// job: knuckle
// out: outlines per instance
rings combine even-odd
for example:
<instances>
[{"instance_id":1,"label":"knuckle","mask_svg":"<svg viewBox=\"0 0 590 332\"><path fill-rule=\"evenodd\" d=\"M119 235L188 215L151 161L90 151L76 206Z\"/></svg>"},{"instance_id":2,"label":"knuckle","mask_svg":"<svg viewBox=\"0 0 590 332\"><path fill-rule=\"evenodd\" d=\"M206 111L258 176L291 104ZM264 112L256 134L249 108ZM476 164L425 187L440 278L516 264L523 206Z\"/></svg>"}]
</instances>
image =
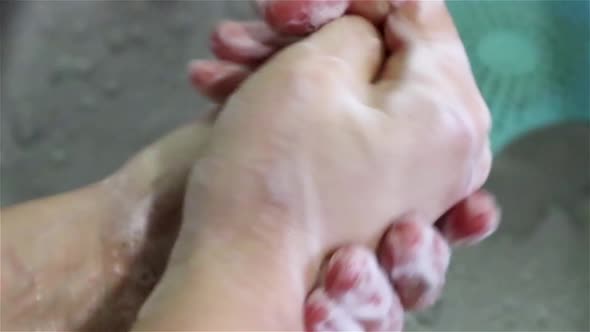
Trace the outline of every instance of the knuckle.
<instances>
[{"instance_id":1,"label":"knuckle","mask_svg":"<svg viewBox=\"0 0 590 332\"><path fill-rule=\"evenodd\" d=\"M483 150L480 158L476 161L476 165L474 171L473 169L474 175L474 179L471 190L473 191L483 186L490 174L492 167L493 160L492 156L492 152L490 147L487 142Z\"/></svg>"},{"instance_id":2,"label":"knuckle","mask_svg":"<svg viewBox=\"0 0 590 332\"><path fill-rule=\"evenodd\" d=\"M449 137L449 145L456 156L462 160L464 159L468 159L471 154L472 149L474 140L472 131L467 126L460 122L453 130L449 130L448 139Z\"/></svg>"},{"instance_id":3,"label":"knuckle","mask_svg":"<svg viewBox=\"0 0 590 332\"><path fill-rule=\"evenodd\" d=\"M480 93L476 89L476 93L474 93L475 100L470 104L471 111L469 113L471 114L471 118L477 131L479 135L483 136L487 135L490 131L492 126L492 120L491 113L486 103Z\"/></svg>"},{"instance_id":4,"label":"knuckle","mask_svg":"<svg viewBox=\"0 0 590 332\"><path fill-rule=\"evenodd\" d=\"M478 117L479 121L479 127L482 128L482 133L486 134L486 135L491 131L492 125L492 117L488 107L485 103L486 102L482 102L482 105L477 112L480 116Z\"/></svg>"},{"instance_id":5,"label":"knuckle","mask_svg":"<svg viewBox=\"0 0 590 332\"><path fill-rule=\"evenodd\" d=\"M447 104L439 111L446 114L445 126L448 140L448 143L458 155L464 158L473 159L476 155L482 153L480 148L484 143L489 146L488 135L491 124L491 117L487 107L483 100L477 104L461 102L461 99L454 103L450 97Z\"/></svg>"},{"instance_id":6,"label":"knuckle","mask_svg":"<svg viewBox=\"0 0 590 332\"><path fill-rule=\"evenodd\" d=\"M491 126L491 115L488 107L479 89L474 81L468 83L463 87L459 86L458 89L463 91L462 97L462 102L466 111L471 117L472 120L480 132L487 133Z\"/></svg>"},{"instance_id":7,"label":"knuckle","mask_svg":"<svg viewBox=\"0 0 590 332\"><path fill-rule=\"evenodd\" d=\"M475 128L467 113L459 106L448 104L439 104L435 108L437 109L436 114L438 125L442 133L443 140L440 142L445 145L454 158L458 158L462 161L470 158L474 149L473 148L477 140Z\"/></svg>"}]
</instances>

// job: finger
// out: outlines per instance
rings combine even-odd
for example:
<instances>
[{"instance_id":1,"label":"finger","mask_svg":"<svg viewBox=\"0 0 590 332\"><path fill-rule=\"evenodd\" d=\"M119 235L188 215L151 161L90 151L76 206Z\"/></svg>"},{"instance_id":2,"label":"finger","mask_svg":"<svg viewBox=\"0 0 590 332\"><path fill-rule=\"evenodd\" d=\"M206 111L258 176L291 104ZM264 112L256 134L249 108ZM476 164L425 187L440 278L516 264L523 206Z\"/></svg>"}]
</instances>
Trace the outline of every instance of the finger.
<instances>
[{"instance_id":1,"label":"finger","mask_svg":"<svg viewBox=\"0 0 590 332\"><path fill-rule=\"evenodd\" d=\"M443 238L432 226L412 220L401 220L394 223L390 230L386 233L378 253L382 267L387 271L404 308L408 310L420 310L431 306L439 297L445 282L445 277L450 258L450 250Z\"/></svg>"},{"instance_id":2,"label":"finger","mask_svg":"<svg viewBox=\"0 0 590 332\"><path fill-rule=\"evenodd\" d=\"M396 1L391 14L387 17L384 31L386 43L390 56L387 60L381 74L382 80L398 80L403 76L405 70L417 71L432 76L432 71L429 67L438 52L449 52L465 59L464 50L458 36L451 17L443 0L423 0L419 1Z\"/></svg>"},{"instance_id":3,"label":"finger","mask_svg":"<svg viewBox=\"0 0 590 332\"><path fill-rule=\"evenodd\" d=\"M308 297L305 307L305 323L308 331L401 331L403 324L404 312L399 300L383 270L378 265L375 254L362 246L348 246L339 249L332 255L327 264L324 275L318 288Z\"/></svg>"},{"instance_id":4,"label":"finger","mask_svg":"<svg viewBox=\"0 0 590 332\"><path fill-rule=\"evenodd\" d=\"M437 222L437 226L440 230L443 236L453 245L472 245L480 242L492 234L498 228L501 214L501 212L493 196L484 190L480 190L459 203L448 212L441 220Z\"/></svg>"},{"instance_id":5,"label":"finger","mask_svg":"<svg viewBox=\"0 0 590 332\"><path fill-rule=\"evenodd\" d=\"M257 40L266 45L278 47L283 47L293 43L301 38L301 37L285 35L279 33L271 28L266 22L262 21L249 21L245 22L238 22L243 26L247 33L251 35L253 39Z\"/></svg>"},{"instance_id":6,"label":"finger","mask_svg":"<svg viewBox=\"0 0 590 332\"><path fill-rule=\"evenodd\" d=\"M313 332L318 331L316 332L362 331L364 330L360 324L342 308L334 303L326 294L324 288L318 288L312 292L310 296L306 300L304 313L305 327L306 331Z\"/></svg>"},{"instance_id":7,"label":"finger","mask_svg":"<svg viewBox=\"0 0 590 332\"><path fill-rule=\"evenodd\" d=\"M363 326L366 331L401 331L403 323L403 308L387 277L378 264L375 254L362 246L348 246L337 250L330 259L327 266L323 286L328 296L332 301L344 309L352 317Z\"/></svg>"},{"instance_id":8,"label":"finger","mask_svg":"<svg viewBox=\"0 0 590 332\"><path fill-rule=\"evenodd\" d=\"M361 16L375 24L381 24L385 19L391 10L391 5L390 1L386 0L352 0L350 4L347 13L353 14Z\"/></svg>"},{"instance_id":9,"label":"finger","mask_svg":"<svg viewBox=\"0 0 590 332\"><path fill-rule=\"evenodd\" d=\"M219 59L236 63L249 65L258 63L267 58L279 48L279 45L274 45L273 42L279 43L280 37L275 33L262 22L242 22L226 21L219 24L211 35L211 43L212 51Z\"/></svg>"},{"instance_id":10,"label":"finger","mask_svg":"<svg viewBox=\"0 0 590 332\"><path fill-rule=\"evenodd\" d=\"M444 0L409 0L403 1L395 0L391 1L393 8L387 20L387 31L391 33L391 37L398 39L402 43L411 46L419 44L425 44L445 38L455 38L457 34L452 18L448 11Z\"/></svg>"},{"instance_id":11,"label":"finger","mask_svg":"<svg viewBox=\"0 0 590 332\"><path fill-rule=\"evenodd\" d=\"M229 95L235 91L251 72L245 67L233 63L211 60L195 60L190 62L188 67L189 77L194 87L201 93L219 103L223 102Z\"/></svg>"},{"instance_id":12,"label":"finger","mask_svg":"<svg viewBox=\"0 0 590 332\"><path fill-rule=\"evenodd\" d=\"M292 51L295 57L305 54L311 54L316 56L310 58L310 62L320 57L326 60L334 60L330 69L338 67L340 70L337 72L345 77L341 77L356 82L370 82L378 70L381 62L383 45L376 28L364 19L352 16L348 16L339 19L323 27L317 32L291 47L288 51ZM343 42L342 36L348 36L346 38L354 42Z\"/></svg>"},{"instance_id":13,"label":"finger","mask_svg":"<svg viewBox=\"0 0 590 332\"><path fill-rule=\"evenodd\" d=\"M329 22L343 15L348 7L350 0L257 0L257 4L260 11L265 20L272 28L281 33L289 35L305 35L315 31L320 27Z\"/></svg>"}]
</instances>

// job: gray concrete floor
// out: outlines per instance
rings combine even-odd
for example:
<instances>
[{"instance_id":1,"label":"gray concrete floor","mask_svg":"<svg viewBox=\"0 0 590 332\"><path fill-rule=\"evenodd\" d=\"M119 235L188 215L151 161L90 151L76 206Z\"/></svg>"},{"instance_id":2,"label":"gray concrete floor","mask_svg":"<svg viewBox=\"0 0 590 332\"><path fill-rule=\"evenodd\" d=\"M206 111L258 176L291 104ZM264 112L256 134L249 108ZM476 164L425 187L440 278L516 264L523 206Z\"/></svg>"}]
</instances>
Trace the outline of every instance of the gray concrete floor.
<instances>
[{"instance_id":1,"label":"gray concrete floor","mask_svg":"<svg viewBox=\"0 0 590 332\"><path fill-rule=\"evenodd\" d=\"M138 149L193 117L208 106L202 98L196 96L187 84L185 66L188 59L210 56L206 48L210 28L220 19L253 17L247 1L66 1L38 2L1 3L1 116L0 127L1 205L6 205L71 189L99 179L113 171ZM589 125L573 124L539 131L512 145L497 157L488 187L497 194L504 211L503 225L498 234L480 247L457 251L449 277L449 284L443 300L432 310L410 317L409 330L496 331L589 331L589 307L590 141Z\"/></svg>"}]
</instances>

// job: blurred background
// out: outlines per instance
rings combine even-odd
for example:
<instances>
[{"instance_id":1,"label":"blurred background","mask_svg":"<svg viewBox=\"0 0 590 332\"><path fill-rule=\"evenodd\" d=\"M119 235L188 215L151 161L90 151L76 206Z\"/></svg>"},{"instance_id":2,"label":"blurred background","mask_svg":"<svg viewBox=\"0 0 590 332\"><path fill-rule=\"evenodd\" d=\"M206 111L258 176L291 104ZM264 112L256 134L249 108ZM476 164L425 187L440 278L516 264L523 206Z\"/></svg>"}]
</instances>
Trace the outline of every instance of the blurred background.
<instances>
[{"instance_id":1,"label":"blurred background","mask_svg":"<svg viewBox=\"0 0 590 332\"><path fill-rule=\"evenodd\" d=\"M456 251L444 298L434 309L410 317L408 330L453 331L588 331L590 310L589 242L590 208L590 108L589 104L590 58L590 7L588 1L450 1L449 6L456 19L484 95L494 113L494 145L497 155L488 188L496 194L503 209L503 224L495 236L477 248ZM190 119L211 106L190 89L186 75L186 64L189 59L209 57L208 36L215 23L224 18L245 19L255 17L249 1L171 1L0 1L1 89L0 148L1 184L0 204L4 206L82 186L110 174L137 150Z\"/></svg>"}]
</instances>

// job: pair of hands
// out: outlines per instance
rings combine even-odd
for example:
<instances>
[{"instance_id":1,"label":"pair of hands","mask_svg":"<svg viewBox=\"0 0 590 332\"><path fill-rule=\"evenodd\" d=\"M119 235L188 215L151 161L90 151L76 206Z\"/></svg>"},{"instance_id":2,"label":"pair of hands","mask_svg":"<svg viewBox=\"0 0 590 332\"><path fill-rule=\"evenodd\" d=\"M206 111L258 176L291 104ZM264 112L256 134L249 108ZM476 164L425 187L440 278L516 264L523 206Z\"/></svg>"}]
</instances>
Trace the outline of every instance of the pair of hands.
<instances>
[{"instance_id":1,"label":"pair of hands","mask_svg":"<svg viewBox=\"0 0 590 332\"><path fill-rule=\"evenodd\" d=\"M488 110L475 84L464 49L443 2L367 1L273 1L264 3L268 22L278 28L273 31L259 24L225 23L214 36L214 51L223 62L195 62L191 68L193 81L203 93L225 104L193 173L185 201L185 220L171 262L191 256L195 243L220 242L213 234L238 232L252 242L273 243L272 238L284 239L284 234L305 234L291 239L299 249L296 269L306 272L306 288L310 287L326 254L347 243L363 243L375 248L391 222L402 220L431 224L452 207L479 189L489 174L491 158L487 136L490 124ZM494 230L497 215L492 215L495 207L488 197L479 194L460 203L441 224L448 241L477 241ZM258 70L257 74L244 81L260 63L293 40L275 32L308 32L321 23L313 20L313 10L332 8L334 17L322 17L326 22L348 10L376 22L386 19L384 30L385 38L366 20L349 17L331 23L312 35L288 47ZM406 294L392 273L393 283L407 310L432 304ZM436 278L423 292L433 300L442 286L446 264L438 262L442 278ZM260 222L260 215L280 221ZM380 262L390 270L394 263ZM352 41L344 43L343 35ZM395 227L388 234L396 235Z\"/></svg>"},{"instance_id":2,"label":"pair of hands","mask_svg":"<svg viewBox=\"0 0 590 332\"><path fill-rule=\"evenodd\" d=\"M271 1L264 1L263 12L272 29L261 23L223 23L214 34L213 47L220 60L192 63L192 79L200 90L223 105L218 121L202 121L180 129L141 152L122 169L104 181L76 191L2 210L3 228L11 240L3 241L2 298L9 327L70 329L81 324L89 329L128 330L138 308L157 282L159 291L174 283L169 276L171 270L181 271L187 260L199 268L228 274L223 259L243 249L226 288L242 284L263 285L254 296L269 300L240 303L234 294L225 292L238 313L255 318L280 306L292 325L281 319L275 329L300 326L304 299L311 286L315 287L304 309L309 330L330 329L399 330L404 310L422 308L433 302L443 284L449 252L447 242L476 241L493 231L495 205L487 194L478 193L465 198L484 182L490 164L487 136L489 117L471 76L465 54L443 3L430 2L322 0ZM216 303L221 293L190 292L190 283L206 281L201 274L186 274L178 292L206 299L200 308L226 319L231 302ZM347 12L361 16L377 25L383 24L385 38L366 20L346 16L307 38L299 38ZM315 283L322 260L335 249L319 282ZM249 80L245 79L273 54L285 48ZM172 305L170 310L194 313L192 303L184 306ZM434 228L431 223L458 201L461 201ZM388 304L364 312L366 300ZM367 248L376 246L382 233L386 232L376 255ZM179 233L183 196L185 200L183 229ZM186 177L195 160L199 159L190 182ZM35 238L36 246L21 242L21 238ZM369 320L358 313L378 313ZM238 329L244 329L243 319L234 321ZM202 321L210 317L202 312L197 318ZM159 280L167 262L167 276ZM172 259L167 258L174 243Z\"/></svg>"}]
</instances>

